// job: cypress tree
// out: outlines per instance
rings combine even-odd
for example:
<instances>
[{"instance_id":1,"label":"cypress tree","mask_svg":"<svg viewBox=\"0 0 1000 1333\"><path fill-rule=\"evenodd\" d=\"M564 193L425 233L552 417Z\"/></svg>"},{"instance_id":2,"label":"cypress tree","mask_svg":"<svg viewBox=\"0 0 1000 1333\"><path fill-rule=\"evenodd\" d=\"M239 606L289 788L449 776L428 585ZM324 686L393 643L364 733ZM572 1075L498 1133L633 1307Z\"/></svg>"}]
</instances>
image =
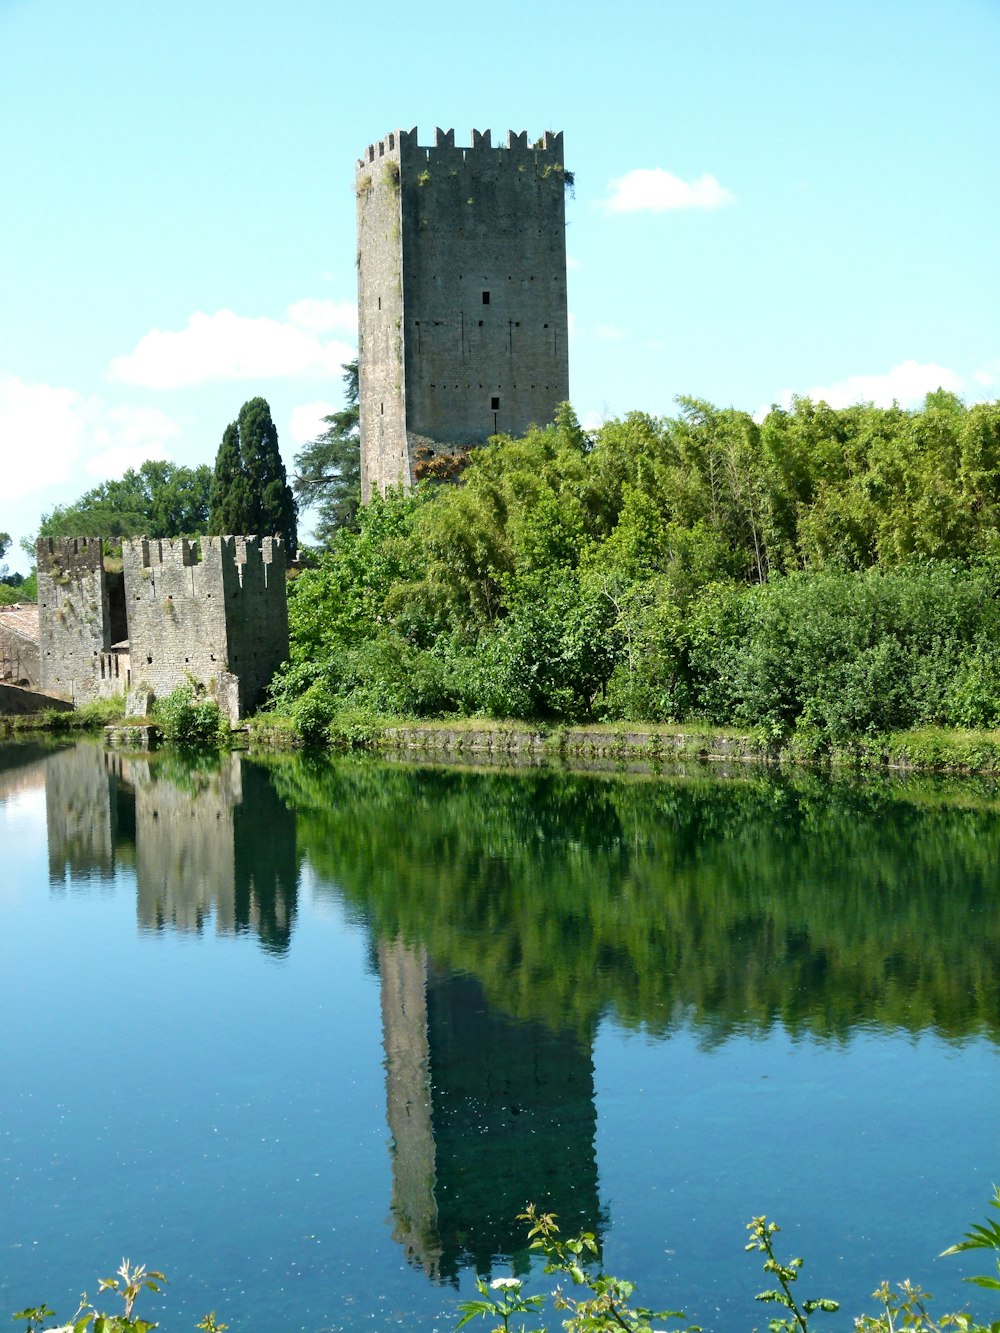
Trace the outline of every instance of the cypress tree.
<instances>
[{"instance_id":1,"label":"cypress tree","mask_svg":"<svg viewBox=\"0 0 1000 1333\"><path fill-rule=\"evenodd\" d=\"M278 448L277 432L266 400L258 397L244 404L236 421L227 427L217 455L210 494L210 528L213 533L279 535L284 538L291 559L297 547L297 510Z\"/></svg>"},{"instance_id":2,"label":"cypress tree","mask_svg":"<svg viewBox=\"0 0 1000 1333\"><path fill-rule=\"evenodd\" d=\"M227 426L216 457L209 497L209 530L215 534L242 534L253 531L250 491L242 456L238 424L234 422Z\"/></svg>"},{"instance_id":3,"label":"cypress tree","mask_svg":"<svg viewBox=\"0 0 1000 1333\"><path fill-rule=\"evenodd\" d=\"M242 459L251 497L255 526L249 530L267 535L280 534L286 541L289 558L293 558L297 547L297 509L278 447L278 438L267 401L259 397L248 401L241 409L238 422Z\"/></svg>"}]
</instances>

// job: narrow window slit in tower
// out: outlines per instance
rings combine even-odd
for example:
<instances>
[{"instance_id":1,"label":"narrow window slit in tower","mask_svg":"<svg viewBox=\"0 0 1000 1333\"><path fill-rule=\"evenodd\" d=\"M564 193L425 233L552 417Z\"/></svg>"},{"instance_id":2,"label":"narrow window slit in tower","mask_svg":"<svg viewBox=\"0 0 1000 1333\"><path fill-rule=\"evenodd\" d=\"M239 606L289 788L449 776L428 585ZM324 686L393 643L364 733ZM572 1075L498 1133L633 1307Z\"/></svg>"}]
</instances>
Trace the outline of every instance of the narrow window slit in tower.
<instances>
[{"instance_id":1,"label":"narrow window slit in tower","mask_svg":"<svg viewBox=\"0 0 1000 1333\"><path fill-rule=\"evenodd\" d=\"M491 396L491 410L498 410L500 406L500 401L499 396Z\"/></svg>"},{"instance_id":2,"label":"narrow window slit in tower","mask_svg":"<svg viewBox=\"0 0 1000 1333\"><path fill-rule=\"evenodd\" d=\"M490 305L490 291L486 290L482 290L482 305Z\"/></svg>"}]
</instances>

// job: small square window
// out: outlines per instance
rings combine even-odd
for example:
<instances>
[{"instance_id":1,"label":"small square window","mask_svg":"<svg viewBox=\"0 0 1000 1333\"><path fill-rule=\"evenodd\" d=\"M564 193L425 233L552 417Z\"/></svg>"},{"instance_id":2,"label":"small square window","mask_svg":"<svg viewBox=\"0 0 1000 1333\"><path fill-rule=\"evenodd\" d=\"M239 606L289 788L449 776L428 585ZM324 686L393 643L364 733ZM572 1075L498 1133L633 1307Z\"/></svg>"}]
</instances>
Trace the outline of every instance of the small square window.
<instances>
[{"instance_id":1,"label":"small square window","mask_svg":"<svg viewBox=\"0 0 1000 1333\"><path fill-rule=\"evenodd\" d=\"M498 410L500 406L500 400L499 396L491 396L491 410Z\"/></svg>"},{"instance_id":2,"label":"small square window","mask_svg":"<svg viewBox=\"0 0 1000 1333\"><path fill-rule=\"evenodd\" d=\"M490 305L490 291L484 290L482 293L482 305Z\"/></svg>"}]
</instances>

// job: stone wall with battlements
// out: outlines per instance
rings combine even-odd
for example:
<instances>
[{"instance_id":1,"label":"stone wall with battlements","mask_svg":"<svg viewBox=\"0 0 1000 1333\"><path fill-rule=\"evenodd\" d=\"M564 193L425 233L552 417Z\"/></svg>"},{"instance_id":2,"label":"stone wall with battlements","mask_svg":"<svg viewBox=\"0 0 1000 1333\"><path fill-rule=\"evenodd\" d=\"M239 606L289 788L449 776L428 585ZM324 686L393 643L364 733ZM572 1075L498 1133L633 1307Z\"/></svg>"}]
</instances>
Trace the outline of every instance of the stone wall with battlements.
<instances>
[{"instance_id":1,"label":"stone wall with battlements","mask_svg":"<svg viewBox=\"0 0 1000 1333\"><path fill-rule=\"evenodd\" d=\"M104 572L102 543L95 539L44 539L38 543L39 623L42 687L78 703L145 684L160 698L189 681L204 685L216 695L223 712L233 723L260 702L277 665L288 655L288 634L284 545L279 538L223 536L197 539L126 539L122 546L124 622L109 604L109 576ZM116 639L124 631L127 643Z\"/></svg>"},{"instance_id":2,"label":"stone wall with battlements","mask_svg":"<svg viewBox=\"0 0 1000 1333\"><path fill-rule=\"evenodd\" d=\"M80 704L99 697L100 654L109 647L107 587L103 564L103 545L99 538L39 538L36 549L38 587L40 672L42 688Z\"/></svg>"},{"instance_id":3,"label":"stone wall with battlements","mask_svg":"<svg viewBox=\"0 0 1000 1333\"><path fill-rule=\"evenodd\" d=\"M127 619L132 680L135 685L148 685L157 697L163 697L189 679L205 684L215 681L222 672L228 671L228 643L223 568L223 540L216 538L194 542L183 539L134 539L123 542Z\"/></svg>"},{"instance_id":4,"label":"stone wall with battlements","mask_svg":"<svg viewBox=\"0 0 1000 1333\"><path fill-rule=\"evenodd\" d=\"M532 144L525 133L509 132L504 146L493 147L490 132L473 131L471 147L455 146L453 130L437 130L434 146L419 146L416 130L395 132L370 147L357 167L360 373L363 492L413 483L415 454L432 458L436 449L481 444L496 432L522 434L530 425L550 422L558 403L568 397L568 368L563 137L549 132Z\"/></svg>"},{"instance_id":5,"label":"stone wall with battlements","mask_svg":"<svg viewBox=\"0 0 1000 1333\"><path fill-rule=\"evenodd\" d=\"M238 678L241 715L263 702L267 687L279 665L288 655L288 623L286 585L286 554L284 542L276 537L236 537L222 540L234 542L233 560L226 559L223 564L229 651L229 671Z\"/></svg>"},{"instance_id":6,"label":"stone wall with battlements","mask_svg":"<svg viewBox=\"0 0 1000 1333\"><path fill-rule=\"evenodd\" d=\"M264 690L278 664L287 656L288 642L284 544L276 538L222 536L201 538L197 541L137 539L122 543L132 681L148 685L159 698L189 679L214 687L224 711L233 721L261 701Z\"/></svg>"}]
</instances>

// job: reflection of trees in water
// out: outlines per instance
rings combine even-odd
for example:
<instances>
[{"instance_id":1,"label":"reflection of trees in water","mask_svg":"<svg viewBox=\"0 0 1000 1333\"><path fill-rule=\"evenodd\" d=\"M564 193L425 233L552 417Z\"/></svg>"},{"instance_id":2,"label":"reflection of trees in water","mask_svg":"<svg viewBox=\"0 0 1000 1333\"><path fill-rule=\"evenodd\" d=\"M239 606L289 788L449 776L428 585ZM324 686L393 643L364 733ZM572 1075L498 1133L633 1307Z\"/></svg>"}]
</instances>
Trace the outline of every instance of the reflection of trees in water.
<instances>
[{"instance_id":1,"label":"reflection of trees in water","mask_svg":"<svg viewBox=\"0 0 1000 1333\"><path fill-rule=\"evenodd\" d=\"M254 932L268 952L286 952L296 911L298 870L294 814L278 799L268 773L233 753L194 762L173 754L157 758L128 758L93 745L81 745L48 760L46 773L50 874L53 883L62 883L68 870L72 882L112 878L117 866L135 864L138 924L145 929L201 932L210 919L219 934Z\"/></svg>"},{"instance_id":2,"label":"reflection of trees in water","mask_svg":"<svg viewBox=\"0 0 1000 1333\"><path fill-rule=\"evenodd\" d=\"M566 1231L601 1230L595 1151L596 1115L590 1046L573 1032L553 1030L541 1022L517 1022L492 1009L474 977L436 968L422 950L383 941L378 948L387 1077L388 1122L393 1138L393 1233L409 1257L432 1275L455 1280L459 1269L470 1265L487 1274L495 1258L524 1249L524 1226L515 1220L529 1199L558 1215Z\"/></svg>"},{"instance_id":3,"label":"reflection of trees in water","mask_svg":"<svg viewBox=\"0 0 1000 1333\"><path fill-rule=\"evenodd\" d=\"M299 810L298 842L320 875L366 917L377 935L421 946L441 965L473 974L501 1011L589 1034L608 1006L625 1022L664 1032L691 1023L710 1041L780 1023L791 1031L843 1038L860 1024L960 1037L979 1032L1000 1036L1000 913L996 911L1000 836L996 791L988 785L835 781L817 775L750 772L746 777L637 780L586 777L555 772L505 774L298 761L275 764L277 786Z\"/></svg>"}]
</instances>

